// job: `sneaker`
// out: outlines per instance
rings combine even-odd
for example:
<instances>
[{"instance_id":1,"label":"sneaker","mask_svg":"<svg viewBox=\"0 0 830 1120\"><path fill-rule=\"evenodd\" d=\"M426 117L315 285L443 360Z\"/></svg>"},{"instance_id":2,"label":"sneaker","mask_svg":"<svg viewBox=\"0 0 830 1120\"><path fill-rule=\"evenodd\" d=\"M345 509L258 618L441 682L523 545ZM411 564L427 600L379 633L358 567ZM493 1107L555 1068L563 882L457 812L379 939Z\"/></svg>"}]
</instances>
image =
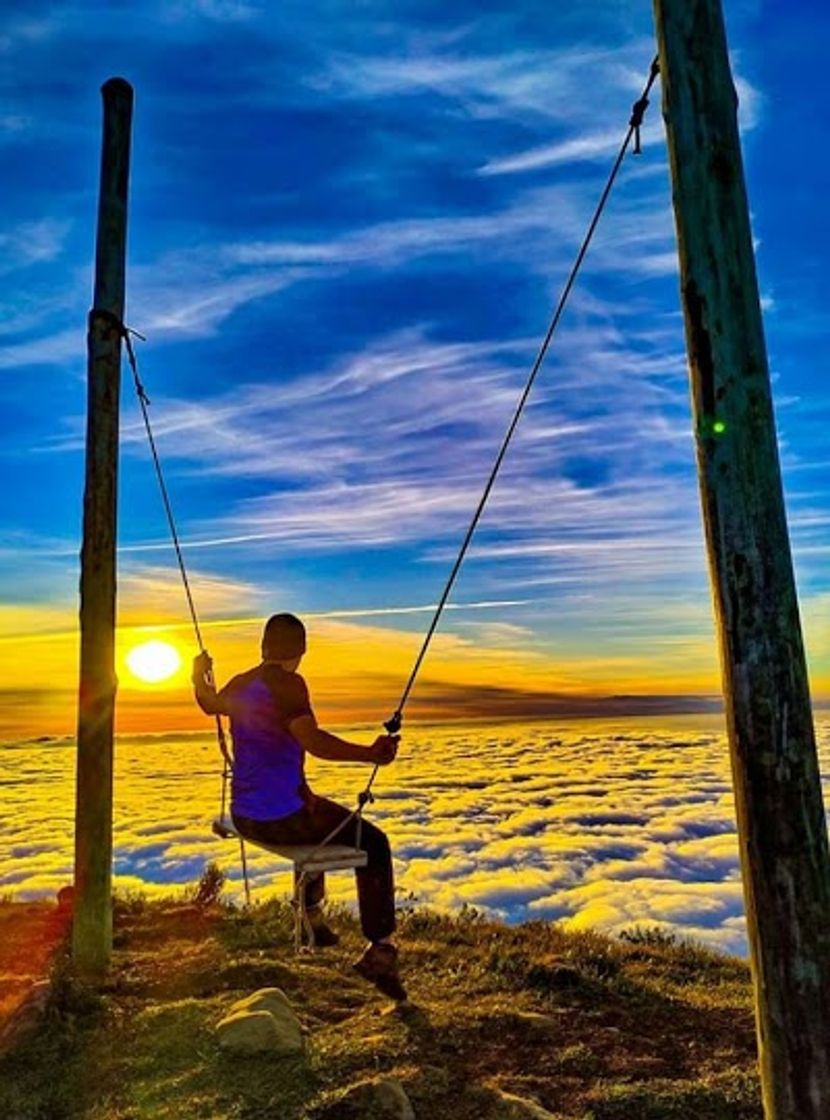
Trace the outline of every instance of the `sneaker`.
<instances>
[{"instance_id":1,"label":"sneaker","mask_svg":"<svg viewBox=\"0 0 830 1120\"><path fill-rule=\"evenodd\" d=\"M362 977L371 983L380 991L395 1001L402 1002L407 1000L407 993L400 979L398 967L398 950L394 945L383 943L373 943L365 951L353 967Z\"/></svg>"}]
</instances>

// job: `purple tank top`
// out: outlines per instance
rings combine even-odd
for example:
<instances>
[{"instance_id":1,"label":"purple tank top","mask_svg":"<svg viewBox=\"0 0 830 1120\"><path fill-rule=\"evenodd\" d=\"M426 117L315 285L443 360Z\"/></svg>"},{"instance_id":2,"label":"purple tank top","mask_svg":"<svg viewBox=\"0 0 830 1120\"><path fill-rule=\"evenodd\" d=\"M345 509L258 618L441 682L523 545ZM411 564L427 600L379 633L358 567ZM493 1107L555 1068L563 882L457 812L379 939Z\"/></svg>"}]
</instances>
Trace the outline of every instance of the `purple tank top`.
<instances>
[{"instance_id":1,"label":"purple tank top","mask_svg":"<svg viewBox=\"0 0 830 1120\"><path fill-rule=\"evenodd\" d=\"M304 750L289 730L290 722L298 716L311 713L307 689L301 676L289 673L272 664L264 664L230 681L220 694L230 719L234 758L231 792L231 812L255 820L279 819L297 811L304 803Z\"/></svg>"}]
</instances>

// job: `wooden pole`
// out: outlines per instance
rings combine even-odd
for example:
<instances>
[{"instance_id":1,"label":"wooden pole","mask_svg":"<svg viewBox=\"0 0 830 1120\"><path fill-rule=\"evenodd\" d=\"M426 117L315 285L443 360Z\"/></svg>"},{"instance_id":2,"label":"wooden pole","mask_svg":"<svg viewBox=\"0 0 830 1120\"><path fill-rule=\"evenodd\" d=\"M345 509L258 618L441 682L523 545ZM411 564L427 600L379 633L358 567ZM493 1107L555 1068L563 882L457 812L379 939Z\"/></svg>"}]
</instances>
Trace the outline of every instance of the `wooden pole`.
<instances>
[{"instance_id":1,"label":"wooden pole","mask_svg":"<svg viewBox=\"0 0 830 1120\"><path fill-rule=\"evenodd\" d=\"M766 1120L826 1120L830 1115L830 860L802 638L781 481L772 400L736 117L737 101L730 71L720 0L654 0L672 180L700 486L724 686L750 952L756 995L756 1022Z\"/></svg>"},{"instance_id":2,"label":"wooden pole","mask_svg":"<svg viewBox=\"0 0 830 1120\"><path fill-rule=\"evenodd\" d=\"M80 677L78 709L73 957L77 972L92 979L103 974L109 964L112 939L111 886L113 761L113 733L116 686L114 647L116 592L116 528L120 369L124 301L128 183L133 90L125 80L113 77L103 85L103 133L93 308L88 319L88 398L86 460L80 590Z\"/></svg>"}]
</instances>

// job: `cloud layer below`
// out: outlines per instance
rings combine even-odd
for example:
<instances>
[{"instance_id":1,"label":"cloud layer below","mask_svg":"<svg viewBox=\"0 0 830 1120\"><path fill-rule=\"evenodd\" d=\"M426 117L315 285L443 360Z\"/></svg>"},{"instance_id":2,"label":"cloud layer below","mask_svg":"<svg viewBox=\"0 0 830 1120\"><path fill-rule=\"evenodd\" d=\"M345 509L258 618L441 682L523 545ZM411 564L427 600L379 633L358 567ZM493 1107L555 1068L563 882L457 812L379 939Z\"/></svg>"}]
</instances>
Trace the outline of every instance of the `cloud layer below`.
<instances>
[{"instance_id":1,"label":"cloud layer below","mask_svg":"<svg viewBox=\"0 0 830 1120\"><path fill-rule=\"evenodd\" d=\"M596 927L614 934L636 925L659 926L731 952L747 952L727 745L719 716L686 716L503 726L499 728L421 729L407 736L399 763L380 775L371 816L388 831L396 857L399 897L451 910L467 903L512 922L530 919L557 920L572 928ZM116 781L115 882L118 887L161 893L194 882L207 860L217 859L229 876L231 894L241 896L236 847L213 838L209 828L217 807L219 778L215 745L202 735L126 738L119 743ZM68 741L7 745L2 790L0 889L27 898L51 892L71 878L74 754ZM364 775L354 768L314 763L310 777L317 791L351 803ZM253 848L249 861L256 897L289 891L287 864ZM824 772L830 775L830 717L819 715L817 723ZM350 902L355 891L348 875L330 876L329 897Z\"/></svg>"}]
</instances>

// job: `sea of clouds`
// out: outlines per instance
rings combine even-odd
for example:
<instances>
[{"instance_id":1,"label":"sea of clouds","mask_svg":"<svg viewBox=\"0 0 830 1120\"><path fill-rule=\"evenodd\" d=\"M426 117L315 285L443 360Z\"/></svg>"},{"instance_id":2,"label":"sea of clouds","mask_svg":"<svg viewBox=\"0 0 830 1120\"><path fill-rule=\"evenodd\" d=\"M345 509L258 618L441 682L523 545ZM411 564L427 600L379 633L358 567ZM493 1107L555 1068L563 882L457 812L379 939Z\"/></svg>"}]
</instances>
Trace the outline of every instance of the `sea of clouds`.
<instances>
[{"instance_id":1,"label":"sea of clouds","mask_svg":"<svg viewBox=\"0 0 830 1120\"><path fill-rule=\"evenodd\" d=\"M406 734L398 762L380 772L369 816L387 829L394 848L399 897L451 910L467 903L513 923L531 918L557 920L572 928L596 927L614 934L637 925L659 926L737 954L747 953L728 751L721 716L683 716L472 728L419 728ZM219 770L215 743L203 735L123 737L116 747L114 869L116 887L159 894L194 883L208 860L216 860L228 874L230 894L242 897L237 843L214 838L209 828L218 808ZM0 892L23 899L47 895L72 879L75 753L69 740L6 743L0 787ZM351 803L368 770L311 761L309 777L317 792ZM276 856L249 847L249 866L255 898L291 889L287 865ZM819 715L817 729L827 799L830 773L830 717ZM329 876L329 898L348 902L354 893L348 872Z\"/></svg>"}]
</instances>

